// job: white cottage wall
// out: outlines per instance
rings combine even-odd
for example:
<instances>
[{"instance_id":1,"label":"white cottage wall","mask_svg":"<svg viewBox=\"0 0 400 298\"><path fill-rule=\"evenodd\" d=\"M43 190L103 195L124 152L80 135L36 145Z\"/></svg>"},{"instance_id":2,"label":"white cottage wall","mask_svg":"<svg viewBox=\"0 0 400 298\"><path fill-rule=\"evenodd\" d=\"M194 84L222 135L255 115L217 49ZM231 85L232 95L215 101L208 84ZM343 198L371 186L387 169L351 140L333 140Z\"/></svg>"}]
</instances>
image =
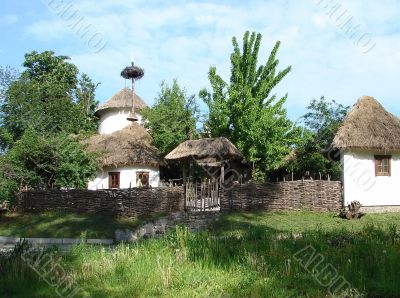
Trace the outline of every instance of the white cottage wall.
<instances>
[{"instance_id":1,"label":"white cottage wall","mask_svg":"<svg viewBox=\"0 0 400 298\"><path fill-rule=\"evenodd\" d=\"M149 172L149 184L153 187L158 187L159 183L159 171L157 168L147 167L120 167L122 168L105 169L101 172L97 174L97 176L94 180L89 182L88 187L89 190L105 189L109 189L109 172L120 172L120 188L136 187L136 172Z\"/></svg>"},{"instance_id":2,"label":"white cottage wall","mask_svg":"<svg viewBox=\"0 0 400 298\"><path fill-rule=\"evenodd\" d=\"M136 178L136 172L149 172L149 184L153 187L158 187L159 183L159 169L155 167L137 166L128 166L126 167L122 167L110 169L104 169L97 174L96 178L88 183L88 190L109 189L109 172L120 172L120 188L136 187L137 183ZM100 115L98 134L110 134L128 127L132 122L126 119L131 116L131 109L127 108L119 108L121 109L107 110ZM138 119L137 123L140 125L143 124L143 119L141 115L137 114L136 115Z\"/></svg>"},{"instance_id":3,"label":"white cottage wall","mask_svg":"<svg viewBox=\"0 0 400 298\"><path fill-rule=\"evenodd\" d=\"M125 128L131 124L132 122L126 119L130 116L130 109L122 109L117 111L115 110L105 112L100 118L99 130L99 134L110 134L119 130L121 130ZM140 126L142 123L142 119L141 115L137 114L138 122L137 122Z\"/></svg>"},{"instance_id":4,"label":"white cottage wall","mask_svg":"<svg viewBox=\"0 0 400 298\"><path fill-rule=\"evenodd\" d=\"M385 153L392 156L391 163L391 176L375 176L375 160L374 155L381 155L382 153L358 150L346 151L341 153L342 178L344 191L344 205L347 206L351 201L358 200L364 207L373 206L393 206L400 205L400 193L399 189L400 183L400 153Z\"/></svg>"}]
</instances>

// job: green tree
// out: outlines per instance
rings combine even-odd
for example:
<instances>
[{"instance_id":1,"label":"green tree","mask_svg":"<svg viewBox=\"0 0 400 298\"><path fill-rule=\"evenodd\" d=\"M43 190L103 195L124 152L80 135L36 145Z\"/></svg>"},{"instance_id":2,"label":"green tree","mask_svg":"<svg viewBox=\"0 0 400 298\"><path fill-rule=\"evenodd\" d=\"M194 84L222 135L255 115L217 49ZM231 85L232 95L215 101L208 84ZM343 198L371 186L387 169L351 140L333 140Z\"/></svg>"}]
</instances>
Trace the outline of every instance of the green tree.
<instances>
[{"instance_id":1,"label":"green tree","mask_svg":"<svg viewBox=\"0 0 400 298\"><path fill-rule=\"evenodd\" d=\"M13 82L18 78L18 71L10 67L6 67L4 68L0 66L0 106L1 108L3 106L9 86ZM1 149L6 147L8 143L12 142L12 136L8 133L6 129L3 128L3 123L4 115L0 107L0 151L1 153L2 151Z\"/></svg>"},{"instance_id":2,"label":"green tree","mask_svg":"<svg viewBox=\"0 0 400 298\"><path fill-rule=\"evenodd\" d=\"M82 118L79 121L79 126L85 131L93 132L97 130L98 126L98 119L95 115L96 109L99 103L95 98L95 91L100 83L94 84L87 74L82 74L78 81L76 92L77 102L77 114Z\"/></svg>"},{"instance_id":3,"label":"green tree","mask_svg":"<svg viewBox=\"0 0 400 298\"><path fill-rule=\"evenodd\" d=\"M6 199L11 194L19 189L26 188L59 188L63 187L78 188L84 188L88 180L93 177L97 167L97 156L86 152L83 145L76 139L64 134L59 134L45 137L33 130L27 129L21 138L15 142L13 147L0 159L0 199Z\"/></svg>"},{"instance_id":4,"label":"green tree","mask_svg":"<svg viewBox=\"0 0 400 298\"><path fill-rule=\"evenodd\" d=\"M34 51L25 55L25 60L23 64L25 68L18 79L10 84L5 95L5 100L1 107L3 117L2 128L9 133L14 141L19 139L27 128L34 129L43 134L48 134L60 132L78 133L82 131L94 130L95 126L93 114L95 107L93 95L96 87L85 74L79 78L78 68L68 61L68 56L55 56L54 52L48 51L41 53Z\"/></svg>"},{"instance_id":5,"label":"green tree","mask_svg":"<svg viewBox=\"0 0 400 298\"><path fill-rule=\"evenodd\" d=\"M161 85L161 90L155 103L152 108L148 108L142 111L142 115L146 121L145 127L148 128L153 140L154 145L159 149L162 155L166 155L180 143L188 139L193 138L196 133L196 126L198 109L194 95L188 96L186 90L181 88L176 80L174 80L171 88L164 81Z\"/></svg>"},{"instance_id":6,"label":"green tree","mask_svg":"<svg viewBox=\"0 0 400 298\"><path fill-rule=\"evenodd\" d=\"M6 94L10 84L18 78L18 71L15 69L10 67L6 67L4 68L0 66L0 103L4 101Z\"/></svg>"},{"instance_id":7,"label":"green tree","mask_svg":"<svg viewBox=\"0 0 400 298\"><path fill-rule=\"evenodd\" d=\"M312 176L316 178L320 175L326 177L329 175L332 179L336 180L340 178L340 166L339 161L334 160L329 156L332 152L331 145L334 137L349 109L349 107L338 103L334 100L328 101L322 96L319 100L313 99L307 107L308 111L303 117L305 126L303 141L296 150L295 158L291 160L289 165L298 176L302 176L307 172Z\"/></svg>"},{"instance_id":8,"label":"green tree","mask_svg":"<svg viewBox=\"0 0 400 298\"><path fill-rule=\"evenodd\" d=\"M229 84L218 75L215 67L211 67L209 71L209 79L212 89L211 93L204 89L200 92L200 96L208 106L209 116L205 124L205 131L212 137L226 136L245 154L246 160L254 164L256 177L264 177L263 173L267 172L281 165L284 157L290 152L290 146L296 142L296 130L291 130L293 124L287 117L285 108L283 106L287 98L287 94L279 99L272 93L273 89L291 70L290 66L278 71L279 61L276 57L280 44L279 40L274 46L265 64L258 66L258 56L262 37L261 34L251 33L247 31L244 35L242 50L240 48L236 38L232 41L234 50L231 56L231 75Z\"/></svg>"},{"instance_id":9,"label":"green tree","mask_svg":"<svg viewBox=\"0 0 400 298\"><path fill-rule=\"evenodd\" d=\"M10 199L12 194L23 188L63 188L67 187L80 188L85 187L87 182L95 173L97 169L97 160L95 155L86 152L80 139L95 131L97 124L94 114L97 104L95 97L96 86L86 74L79 75L78 67L69 62L69 58L65 56L57 56L49 50L41 53L34 51L25 55L25 60L23 64L25 68L19 77L12 80L0 80L5 82L2 95L4 100L0 105L1 120L0 125L0 144L4 154L0 158L0 199Z\"/></svg>"},{"instance_id":10,"label":"green tree","mask_svg":"<svg viewBox=\"0 0 400 298\"><path fill-rule=\"evenodd\" d=\"M350 107L337 103L335 100L327 101L324 96L321 96L319 100L313 99L307 107L308 111L304 116L305 123L307 128L313 132L317 136L316 140L322 149L329 149L334 137L342 122L348 112Z\"/></svg>"}]
</instances>

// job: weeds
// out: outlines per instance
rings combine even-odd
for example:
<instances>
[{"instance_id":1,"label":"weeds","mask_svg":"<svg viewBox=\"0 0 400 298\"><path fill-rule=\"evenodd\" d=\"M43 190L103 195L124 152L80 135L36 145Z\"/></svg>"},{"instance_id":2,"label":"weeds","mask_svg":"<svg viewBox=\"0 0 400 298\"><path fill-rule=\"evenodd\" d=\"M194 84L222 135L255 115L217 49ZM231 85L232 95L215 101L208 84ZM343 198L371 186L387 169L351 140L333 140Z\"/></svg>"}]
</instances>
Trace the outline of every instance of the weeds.
<instances>
[{"instance_id":1,"label":"weeds","mask_svg":"<svg viewBox=\"0 0 400 298\"><path fill-rule=\"evenodd\" d=\"M396 224L386 225L368 224L356 230L334 229L325 229L323 225L316 229L304 229L301 234L294 237L292 232L272 230L259 225L258 214L255 220L249 220L246 225L235 228L235 224L227 224L224 233L211 231L194 234L184 227L180 226L163 238L145 240L135 244L121 244L114 248L94 247L82 243L71 250L68 254L59 256L80 285L93 297L171 296L188 297L205 296L224 296L241 297L245 296L286 297L327 297L329 290L316 281L313 275L296 262L294 256L296 252L310 245L324 258L326 264L330 264L337 270L338 276L342 276L359 292L371 297L400 297L400 269L400 240ZM9 264L1 266L0 293L4 296L27 296L20 284L28 284L35 293L47 293L49 287L29 272L12 269L19 268L18 258L14 258Z\"/></svg>"}]
</instances>

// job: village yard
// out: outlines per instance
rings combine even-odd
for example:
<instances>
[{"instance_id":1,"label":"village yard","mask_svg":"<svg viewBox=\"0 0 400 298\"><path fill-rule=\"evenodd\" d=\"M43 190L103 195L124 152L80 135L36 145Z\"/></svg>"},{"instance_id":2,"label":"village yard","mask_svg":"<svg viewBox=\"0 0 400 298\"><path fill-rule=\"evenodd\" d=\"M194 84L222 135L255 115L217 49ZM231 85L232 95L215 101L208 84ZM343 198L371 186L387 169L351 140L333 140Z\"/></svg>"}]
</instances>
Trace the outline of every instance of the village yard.
<instances>
[{"instance_id":1,"label":"village yard","mask_svg":"<svg viewBox=\"0 0 400 298\"><path fill-rule=\"evenodd\" d=\"M59 254L59 261L80 288L76 297L141 297L154 296L177 297L229 296L276 297L328 297L330 289L322 284L316 277L318 272L308 272L297 256L299 251L311 246L323 258L322 267L332 265L337 271L338 277L342 277L354 288L367 297L398 297L400 293L400 269L400 240L399 236L400 214L396 213L368 214L359 220L345 220L337 218L331 213L320 213L309 211L287 212L247 212L226 214L207 231L193 234L180 227L159 239L149 239L132 244L121 244L111 248L83 245L75 246L67 255ZM3 262L0 269L13 273L6 275L0 274L0 296L23 297L27 295L38 297L54 297L56 291L22 262L15 258L8 262ZM47 220L48 227L57 225L56 216L42 215L42 220ZM81 228L89 235L100 227L96 225ZM64 215L76 224L81 215ZM2 216L0 231L6 231L6 225ZM27 224L30 216L24 214L22 223Z\"/></svg>"},{"instance_id":2,"label":"village yard","mask_svg":"<svg viewBox=\"0 0 400 298\"><path fill-rule=\"evenodd\" d=\"M133 229L142 223L144 219L136 219L125 217L113 217L101 215L92 215L81 213L71 213L60 211L51 211L40 213L12 213L0 214L0 236L9 237L20 237L33 238L37 237L44 238L78 238L82 237L89 238L114 238L114 232L118 229ZM148 217L144 220L152 220L164 215L158 214L151 217Z\"/></svg>"},{"instance_id":3,"label":"village yard","mask_svg":"<svg viewBox=\"0 0 400 298\"><path fill-rule=\"evenodd\" d=\"M79 238L83 236L87 238L114 238L114 232L118 229L134 229L143 223L158 219L166 214L157 214L139 219L124 217L112 217L98 214L93 215L60 211L51 211L40 213L12 213L0 214L0 236L9 237L21 237L32 238L36 237L59 238ZM367 224L383 227L393 224L400 227L400 213L379 213L369 214L359 220L348 221L335 217L335 213L331 213L307 211L275 211L273 212L245 212L224 214L210 229L219 235L238 234L252 227L258 227L273 232L283 232L301 233L307 231L319 230L323 231L342 230L353 232L361 231Z\"/></svg>"}]
</instances>

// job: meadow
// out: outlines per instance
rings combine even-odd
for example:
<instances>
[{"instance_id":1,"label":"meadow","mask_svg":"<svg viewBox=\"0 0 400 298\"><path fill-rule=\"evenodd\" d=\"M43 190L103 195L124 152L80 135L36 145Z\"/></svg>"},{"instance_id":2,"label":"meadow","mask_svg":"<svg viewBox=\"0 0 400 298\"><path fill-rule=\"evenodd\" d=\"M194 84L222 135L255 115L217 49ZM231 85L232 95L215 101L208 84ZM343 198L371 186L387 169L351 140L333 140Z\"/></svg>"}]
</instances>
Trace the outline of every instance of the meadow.
<instances>
[{"instance_id":1,"label":"meadow","mask_svg":"<svg viewBox=\"0 0 400 298\"><path fill-rule=\"evenodd\" d=\"M0 265L0 297L54 297L57 289L63 289L57 281L65 277L76 290L73 297L147 297L151 296L174 297L329 297L355 297L359 294L369 297L400 297L400 238L399 232L400 214L369 214L357 221L342 220L328 213L305 212L271 212L226 214L208 230L194 234L182 226L159 239L149 239L133 244L120 244L114 247L99 247L80 244L64 255L53 250L46 253L54 255L46 268L54 268L59 264L63 269L62 274L49 273L41 278L27 264L24 245L16 249L10 257L3 256ZM53 287L47 280L52 277ZM38 261L37 265L44 265Z\"/></svg>"}]
</instances>

